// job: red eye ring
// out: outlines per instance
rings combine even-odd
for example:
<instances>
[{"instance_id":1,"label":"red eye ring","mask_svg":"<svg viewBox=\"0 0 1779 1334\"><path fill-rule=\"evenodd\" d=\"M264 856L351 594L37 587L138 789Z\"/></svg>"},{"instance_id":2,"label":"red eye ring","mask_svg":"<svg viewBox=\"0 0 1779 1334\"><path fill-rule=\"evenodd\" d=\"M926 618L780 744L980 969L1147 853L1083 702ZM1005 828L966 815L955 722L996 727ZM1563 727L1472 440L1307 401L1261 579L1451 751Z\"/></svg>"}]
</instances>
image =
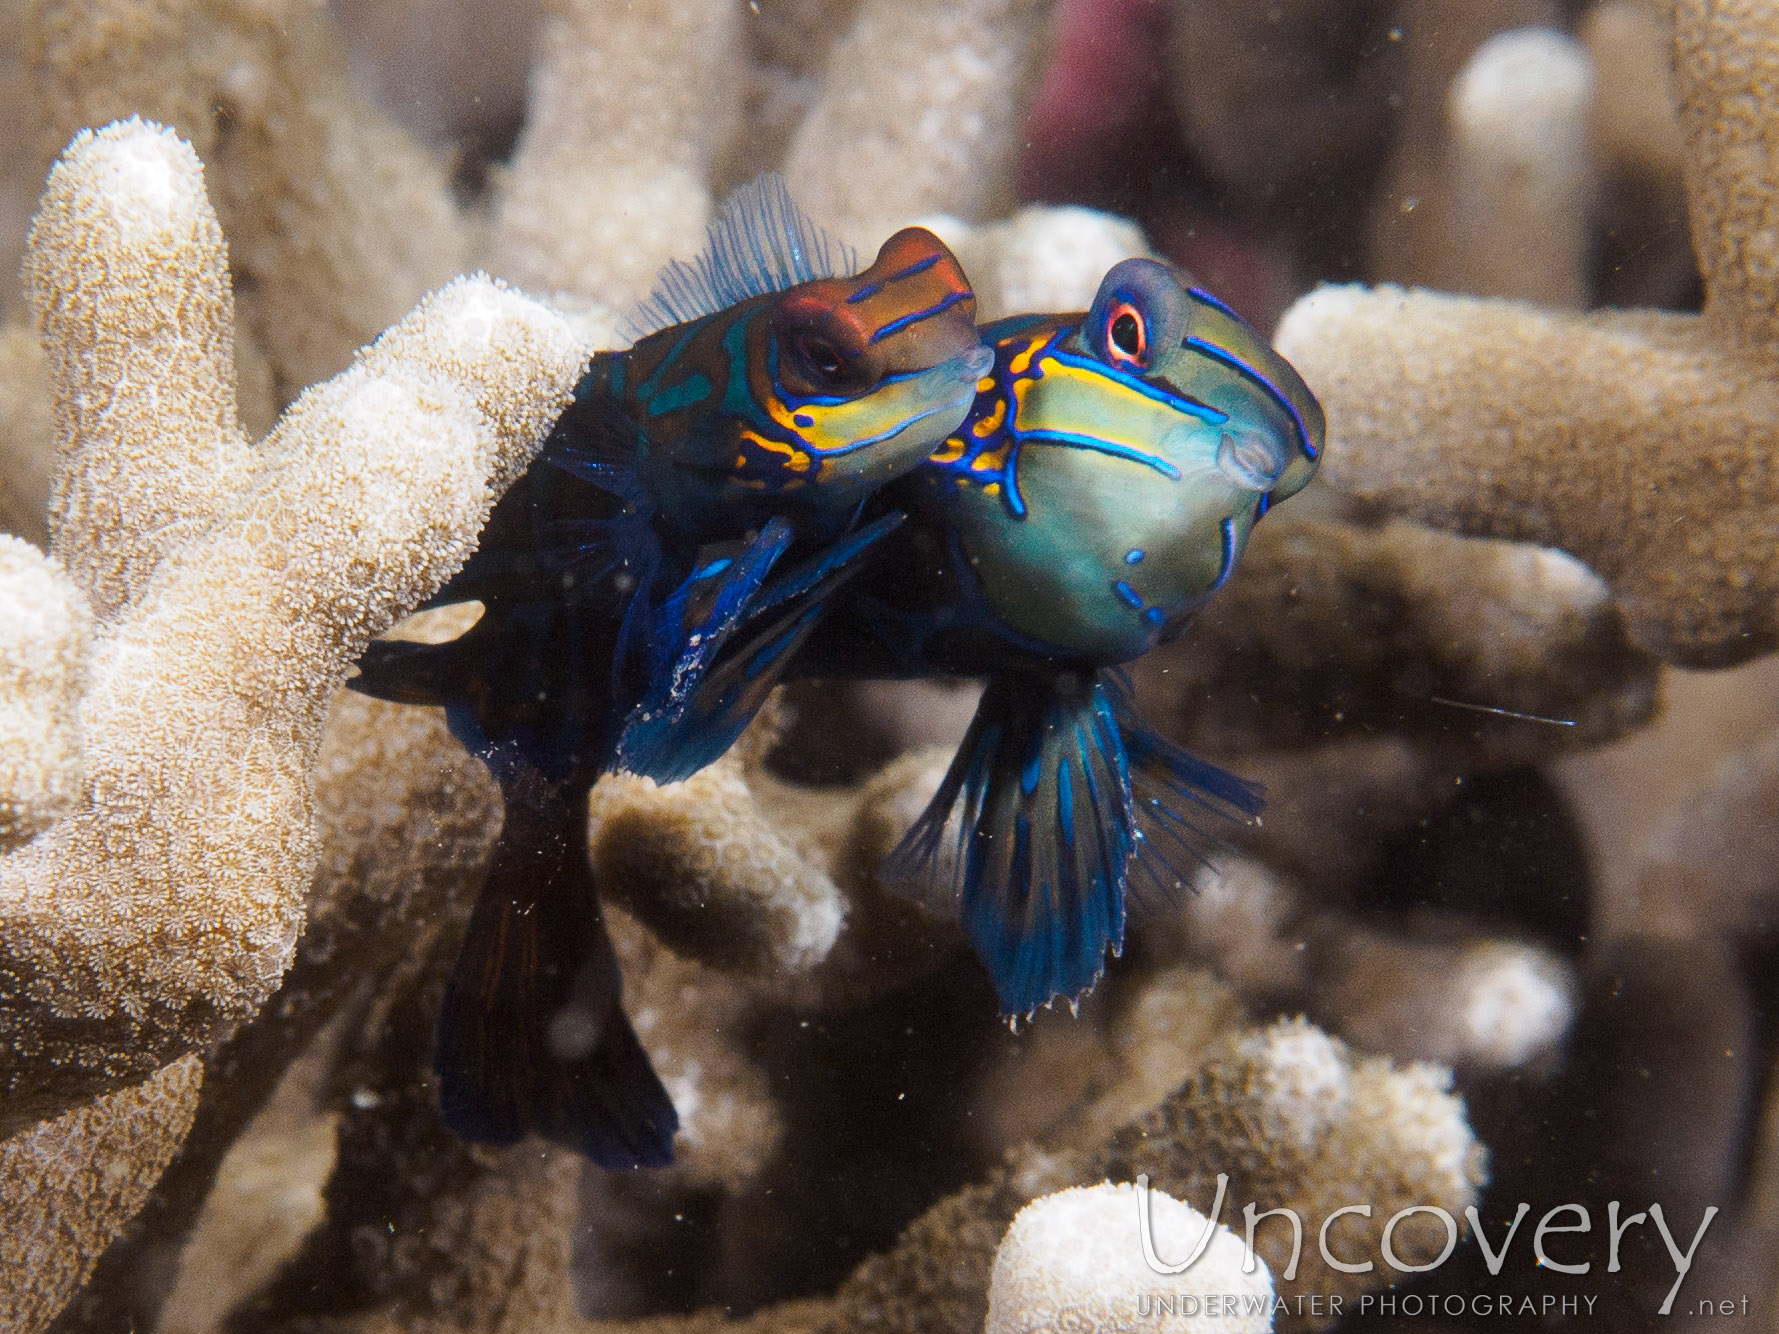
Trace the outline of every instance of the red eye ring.
<instances>
[{"instance_id":1,"label":"red eye ring","mask_svg":"<svg viewBox=\"0 0 1779 1334\"><path fill-rule=\"evenodd\" d=\"M1131 366L1141 369L1147 366L1149 349L1146 324L1142 312L1132 303L1126 300L1113 301L1108 309L1105 324L1105 346L1109 362L1116 366Z\"/></svg>"}]
</instances>

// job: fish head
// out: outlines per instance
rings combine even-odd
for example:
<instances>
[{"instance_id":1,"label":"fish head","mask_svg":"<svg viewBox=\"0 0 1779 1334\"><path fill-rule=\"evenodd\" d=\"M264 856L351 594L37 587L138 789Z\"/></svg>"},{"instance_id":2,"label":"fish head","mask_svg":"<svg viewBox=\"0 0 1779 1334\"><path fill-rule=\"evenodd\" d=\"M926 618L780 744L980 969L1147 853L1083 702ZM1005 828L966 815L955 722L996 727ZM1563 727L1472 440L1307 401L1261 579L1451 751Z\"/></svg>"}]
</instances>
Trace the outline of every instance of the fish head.
<instances>
[{"instance_id":1,"label":"fish head","mask_svg":"<svg viewBox=\"0 0 1779 1334\"><path fill-rule=\"evenodd\" d=\"M773 300L768 316L763 375L749 378L779 437L764 446L785 458L787 470L835 498L858 494L912 470L962 421L993 358L975 328L975 296L955 256L931 231L911 226L886 240L873 264L853 277L820 279L788 289Z\"/></svg>"},{"instance_id":2,"label":"fish head","mask_svg":"<svg viewBox=\"0 0 1779 1334\"><path fill-rule=\"evenodd\" d=\"M1007 403L1005 462L998 494L965 485L947 499L966 551L995 617L1026 638L1103 662L1126 661L1177 633L1191 612L1228 581L1243 553L1252 526L1273 502L1302 489L1316 469L1324 441L1322 412L1296 372L1232 311L1155 261L1133 258L1108 272L1087 314L989 326Z\"/></svg>"},{"instance_id":3,"label":"fish head","mask_svg":"<svg viewBox=\"0 0 1779 1334\"><path fill-rule=\"evenodd\" d=\"M1264 495L1269 506L1300 491L1316 473L1324 445L1325 425L1321 407L1294 368L1238 314L1204 289L1185 285L1169 266L1147 259L1130 259L1115 266L1105 277L1078 334L1083 348L1107 367L1136 377L1185 404L1205 402L1224 414L1228 446L1219 441L1220 457L1233 484Z\"/></svg>"}]
</instances>

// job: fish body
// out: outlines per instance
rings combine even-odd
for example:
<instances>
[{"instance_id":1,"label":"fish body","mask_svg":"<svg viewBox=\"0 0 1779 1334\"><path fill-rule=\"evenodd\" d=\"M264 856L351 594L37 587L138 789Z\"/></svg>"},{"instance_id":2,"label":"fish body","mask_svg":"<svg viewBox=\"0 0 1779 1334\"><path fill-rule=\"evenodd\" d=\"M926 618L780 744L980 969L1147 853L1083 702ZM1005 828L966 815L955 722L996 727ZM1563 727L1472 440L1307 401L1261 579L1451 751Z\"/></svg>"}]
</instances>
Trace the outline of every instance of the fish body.
<instances>
[{"instance_id":1,"label":"fish body","mask_svg":"<svg viewBox=\"0 0 1779 1334\"><path fill-rule=\"evenodd\" d=\"M616 966L586 863L585 796L598 775L623 764L627 746L646 757L656 729L671 728L735 628L764 616L790 646L813 627L819 608L898 518L858 524L858 510L873 488L919 465L970 411L975 384L992 359L974 330L974 296L949 250L921 228L898 232L859 275L794 207L776 177L766 177L730 197L699 260L669 265L633 319L633 346L595 355L533 464L497 504L475 553L433 603L481 602L481 619L449 644L377 643L363 659L353 688L391 700L443 706L455 735L486 763L502 787L506 820L445 997L435 1060L445 1121L469 1140L507 1144L532 1131L579 1149L609 1168L666 1163L678 1119L622 1009Z\"/></svg>"},{"instance_id":2,"label":"fish body","mask_svg":"<svg viewBox=\"0 0 1779 1334\"><path fill-rule=\"evenodd\" d=\"M1202 857L1216 818L1251 819L1262 805L1258 789L1173 746L1144 727L1113 669L1182 632L1194 611L1230 579L1257 519L1312 478L1323 446L1321 409L1296 372L1229 308L1153 261L1129 260L1111 269L1086 315L1014 317L983 329L996 361L980 382L970 415L919 470L885 488L877 503L910 516L841 595L796 665L801 675L906 677L948 673L989 678L977 715L937 796L883 869L885 879L959 919L992 974L1004 1013L1016 1016L1060 997L1072 1002L1100 976L1106 950L1121 948L1128 897L1165 896L1180 883L1177 862Z\"/></svg>"}]
</instances>

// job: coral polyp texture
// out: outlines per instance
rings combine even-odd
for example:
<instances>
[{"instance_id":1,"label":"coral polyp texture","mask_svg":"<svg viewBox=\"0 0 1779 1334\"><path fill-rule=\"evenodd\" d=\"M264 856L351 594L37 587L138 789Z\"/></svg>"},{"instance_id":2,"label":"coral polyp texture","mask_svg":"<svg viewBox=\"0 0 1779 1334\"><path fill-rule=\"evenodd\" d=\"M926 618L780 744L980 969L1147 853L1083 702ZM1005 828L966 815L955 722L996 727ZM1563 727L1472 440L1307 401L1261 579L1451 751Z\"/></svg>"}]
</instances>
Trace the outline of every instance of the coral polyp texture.
<instances>
[{"instance_id":1,"label":"coral polyp texture","mask_svg":"<svg viewBox=\"0 0 1779 1334\"><path fill-rule=\"evenodd\" d=\"M1669 661L1710 666L1739 661L1779 646L1779 571L1773 538L1779 501L1768 460L1775 449L1774 328L1771 251L1779 239L1765 220L1779 186L1779 170L1770 141L1779 46L1769 9L1756 3L1717 5L1676 4L1676 71L1693 235L1706 288L1705 309L1697 316L1647 311L1571 313L1514 302L1391 287L1324 289L1303 298L1280 325L1279 344L1321 394L1331 421L1328 479L1336 486L1434 524L1564 548L1590 564L1612 587L1635 641Z\"/></svg>"},{"instance_id":2,"label":"coral polyp texture","mask_svg":"<svg viewBox=\"0 0 1779 1334\"><path fill-rule=\"evenodd\" d=\"M1778 10L1757 0L1430 0L1377 5L1219 0L642 0L322 6L303 0L54 0L0 5L0 253L23 277L0 301L0 1325L21 1331L644 1332L1338 1328L1355 1314L1433 1331L1409 1299L1513 1290L1541 1310L1587 1288L1604 1329L1643 1327L1676 1280L1674 1254L1642 1224L1611 1271L1599 1224L1657 1203L1681 1248L1715 1206L1674 1308L1747 1291L1753 1320L1779 1317L1779 1119L1761 1000L1775 973L1779 611ZM502 827L501 793L436 712L340 690L373 637L452 639L480 608L418 609L449 577L660 263L697 253L715 200L770 167L819 223L866 252L917 220L954 247L986 318L1084 309L1119 260L1168 258L1274 336L1328 412L1320 478L1256 528L1237 572L1179 639L1132 664L1133 700L1157 729L1269 789L1264 821L1162 890L1090 994L1010 1030L961 932L880 887L875 871L928 803L977 704L976 682L797 682L719 762L683 784L609 778L591 794L587 845L635 1029L680 1118L671 1168L609 1175L542 1141L470 1146L440 1120L431 1043L449 972ZM1585 1200L1596 1232L1541 1241L1556 1260L1596 1244L1585 1280L1533 1259L1540 1217ZM1531 1208L1497 1275L1471 1230L1499 1239L1522 1201Z\"/></svg>"}]
</instances>

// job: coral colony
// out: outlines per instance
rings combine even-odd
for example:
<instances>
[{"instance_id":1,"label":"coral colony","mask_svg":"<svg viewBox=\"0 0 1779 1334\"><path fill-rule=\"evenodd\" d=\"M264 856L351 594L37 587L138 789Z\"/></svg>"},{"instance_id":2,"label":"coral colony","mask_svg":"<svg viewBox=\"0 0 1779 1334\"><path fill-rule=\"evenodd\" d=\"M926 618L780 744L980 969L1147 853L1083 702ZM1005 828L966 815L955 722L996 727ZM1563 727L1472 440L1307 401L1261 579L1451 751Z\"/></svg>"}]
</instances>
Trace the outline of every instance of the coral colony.
<instances>
[{"instance_id":1,"label":"coral colony","mask_svg":"<svg viewBox=\"0 0 1779 1334\"><path fill-rule=\"evenodd\" d=\"M1779 860L1775 372L1779 346L1779 10L1755 0L1234 4L1210 0L569 0L548 10L428 0L410 29L360 0L57 0L0 6L0 246L22 278L0 301L0 1326L21 1331L746 1331L1403 1328L1776 1317L1779 1172L1763 1015ZM538 680L500 655L575 604L564 574L592 582L604 672ZM614 1085L547 1079L618 1036L647 1082L642 1149L579 1135ZM519 848L597 929L545 939L542 897L493 918L474 906ZM436 1041L441 1011L491 1019L476 1039L525 1114L498 1122ZM546 1002L510 1034L487 961L508 949ZM711 223L753 259L696 268ZM581 733L550 711L569 696L604 711Z\"/></svg>"}]
</instances>

